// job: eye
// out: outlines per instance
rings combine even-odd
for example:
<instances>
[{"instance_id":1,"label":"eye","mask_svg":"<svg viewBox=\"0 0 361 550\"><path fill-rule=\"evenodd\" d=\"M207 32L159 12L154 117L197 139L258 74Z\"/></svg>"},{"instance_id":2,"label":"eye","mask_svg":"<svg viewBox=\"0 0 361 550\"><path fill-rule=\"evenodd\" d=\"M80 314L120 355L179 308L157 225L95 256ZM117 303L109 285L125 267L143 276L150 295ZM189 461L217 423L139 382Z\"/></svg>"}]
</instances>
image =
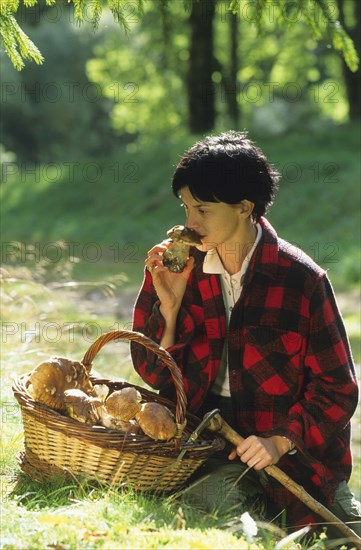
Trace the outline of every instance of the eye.
<instances>
[{"instance_id":1,"label":"eye","mask_svg":"<svg viewBox=\"0 0 361 550\"><path fill-rule=\"evenodd\" d=\"M202 208L198 208L198 213L202 215L206 214L206 211Z\"/></svg>"}]
</instances>

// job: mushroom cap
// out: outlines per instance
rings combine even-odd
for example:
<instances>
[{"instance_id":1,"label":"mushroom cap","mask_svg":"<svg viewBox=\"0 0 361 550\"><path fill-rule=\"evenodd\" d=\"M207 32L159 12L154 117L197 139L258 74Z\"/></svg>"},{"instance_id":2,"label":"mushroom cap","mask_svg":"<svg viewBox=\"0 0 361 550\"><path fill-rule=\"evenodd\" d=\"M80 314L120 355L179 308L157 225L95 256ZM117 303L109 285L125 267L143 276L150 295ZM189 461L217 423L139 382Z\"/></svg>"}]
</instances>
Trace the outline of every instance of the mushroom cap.
<instances>
[{"instance_id":1,"label":"mushroom cap","mask_svg":"<svg viewBox=\"0 0 361 550\"><path fill-rule=\"evenodd\" d=\"M88 394L92 389L92 385L89 378L89 373L82 363L62 357L53 357L48 361L41 363L33 369L29 376L27 390L29 394L33 399L57 410L65 410L64 397L64 391L70 389L78 388Z\"/></svg>"},{"instance_id":2,"label":"mushroom cap","mask_svg":"<svg viewBox=\"0 0 361 550\"><path fill-rule=\"evenodd\" d=\"M202 244L197 232L193 230L182 225L176 225L167 231L167 236L175 242L182 242L190 246L196 246Z\"/></svg>"},{"instance_id":3,"label":"mushroom cap","mask_svg":"<svg viewBox=\"0 0 361 550\"><path fill-rule=\"evenodd\" d=\"M99 416L97 410L97 406L101 405L101 401L98 399L94 399L85 394L82 390L76 389L71 389L64 391L64 401L66 409L70 417L84 423L96 424L99 419Z\"/></svg>"},{"instance_id":4,"label":"mushroom cap","mask_svg":"<svg viewBox=\"0 0 361 550\"><path fill-rule=\"evenodd\" d=\"M115 391L108 396L105 402L105 407L108 414L124 422L127 422L135 417L136 413L140 410L141 406L140 404L142 397L139 391L132 387L128 387Z\"/></svg>"},{"instance_id":5,"label":"mushroom cap","mask_svg":"<svg viewBox=\"0 0 361 550\"><path fill-rule=\"evenodd\" d=\"M144 433L153 439L160 440L168 440L174 437L176 433L176 425L174 416L170 410L165 406L155 402L148 402L141 405L141 410L137 413L136 418L137 421Z\"/></svg>"}]
</instances>

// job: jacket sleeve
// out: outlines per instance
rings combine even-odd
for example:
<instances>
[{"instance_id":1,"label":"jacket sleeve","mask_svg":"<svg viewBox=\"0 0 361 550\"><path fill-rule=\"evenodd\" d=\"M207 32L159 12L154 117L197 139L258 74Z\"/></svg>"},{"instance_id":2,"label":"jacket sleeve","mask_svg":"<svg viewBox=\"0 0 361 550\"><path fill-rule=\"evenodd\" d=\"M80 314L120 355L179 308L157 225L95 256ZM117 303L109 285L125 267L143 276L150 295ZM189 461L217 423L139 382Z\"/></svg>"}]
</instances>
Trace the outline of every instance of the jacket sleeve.
<instances>
[{"instance_id":1,"label":"jacket sleeve","mask_svg":"<svg viewBox=\"0 0 361 550\"><path fill-rule=\"evenodd\" d=\"M164 320L159 310L159 302L153 286L151 276L147 270L145 270L144 280L136 301L133 314L133 330L141 332L159 344L164 330ZM131 345L131 352L134 368L145 382L155 389L162 389L164 394L173 393L172 388L173 385L169 369L163 363L154 353L148 350L142 345L132 342ZM184 304L179 313L177 323L177 329L176 344L167 349L181 370L184 363L184 355L186 352L187 344L192 340L195 329L194 321Z\"/></svg>"},{"instance_id":2,"label":"jacket sleeve","mask_svg":"<svg viewBox=\"0 0 361 550\"><path fill-rule=\"evenodd\" d=\"M301 398L289 411L284 424L272 432L288 436L305 455L310 454L318 460L322 460L330 449L337 447L345 449L348 445L350 421L357 405L358 395L358 389L353 361L347 336L341 315L338 309L332 287L325 273L318 280L310 300L310 325L304 361L305 381Z\"/></svg>"}]
</instances>

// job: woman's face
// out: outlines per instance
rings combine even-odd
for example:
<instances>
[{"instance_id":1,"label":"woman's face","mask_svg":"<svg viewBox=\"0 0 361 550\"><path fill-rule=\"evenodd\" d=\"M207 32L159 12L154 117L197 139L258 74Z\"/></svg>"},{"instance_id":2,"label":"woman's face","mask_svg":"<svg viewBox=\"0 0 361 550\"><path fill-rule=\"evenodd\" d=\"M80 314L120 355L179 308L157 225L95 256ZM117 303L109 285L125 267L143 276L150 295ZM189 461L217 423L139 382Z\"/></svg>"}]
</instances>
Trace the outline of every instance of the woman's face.
<instances>
[{"instance_id":1,"label":"woman's face","mask_svg":"<svg viewBox=\"0 0 361 550\"><path fill-rule=\"evenodd\" d=\"M241 215L243 211L243 202L235 205L231 205L223 202L211 202L199 201L193 197L188 187L181 188L180 197L186 216L186 226L196 231L199 235L203 245L196 248L205 251L214 248L218 248L222 245L230 245L242 242L242 238L245 230L245 216Z\"/></svg>"}]
</instances>

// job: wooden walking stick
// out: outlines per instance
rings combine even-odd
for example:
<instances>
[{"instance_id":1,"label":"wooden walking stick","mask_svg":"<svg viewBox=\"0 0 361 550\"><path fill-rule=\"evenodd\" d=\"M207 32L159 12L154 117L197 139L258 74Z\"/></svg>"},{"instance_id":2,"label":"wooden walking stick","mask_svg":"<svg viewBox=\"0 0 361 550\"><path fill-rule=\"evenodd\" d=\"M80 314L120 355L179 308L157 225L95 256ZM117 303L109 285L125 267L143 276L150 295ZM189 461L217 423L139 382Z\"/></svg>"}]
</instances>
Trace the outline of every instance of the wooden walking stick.
<instances>
[{"instance_id":1,"label":"wooden walking stick","mask_svg":"<svg viewBox=\"0 0 361 550\"><path fill-rule=\"evenodd\" d=\"M347 537L357 548L361 550L361 538L350 528L329 510L319 502L312 497L304 488L291 479L291 478L275 465L271 465L264 468L267 473L278 481L292 493L297 496L299 500L306 504L309 508L327 521L335 525L343 535ZM204 416L204 420L209 417L208 429L218 432L227 440L236 446L245 439L235 431L221 416L218 411L212 411Z\"/></svg>"}]
</instances>

